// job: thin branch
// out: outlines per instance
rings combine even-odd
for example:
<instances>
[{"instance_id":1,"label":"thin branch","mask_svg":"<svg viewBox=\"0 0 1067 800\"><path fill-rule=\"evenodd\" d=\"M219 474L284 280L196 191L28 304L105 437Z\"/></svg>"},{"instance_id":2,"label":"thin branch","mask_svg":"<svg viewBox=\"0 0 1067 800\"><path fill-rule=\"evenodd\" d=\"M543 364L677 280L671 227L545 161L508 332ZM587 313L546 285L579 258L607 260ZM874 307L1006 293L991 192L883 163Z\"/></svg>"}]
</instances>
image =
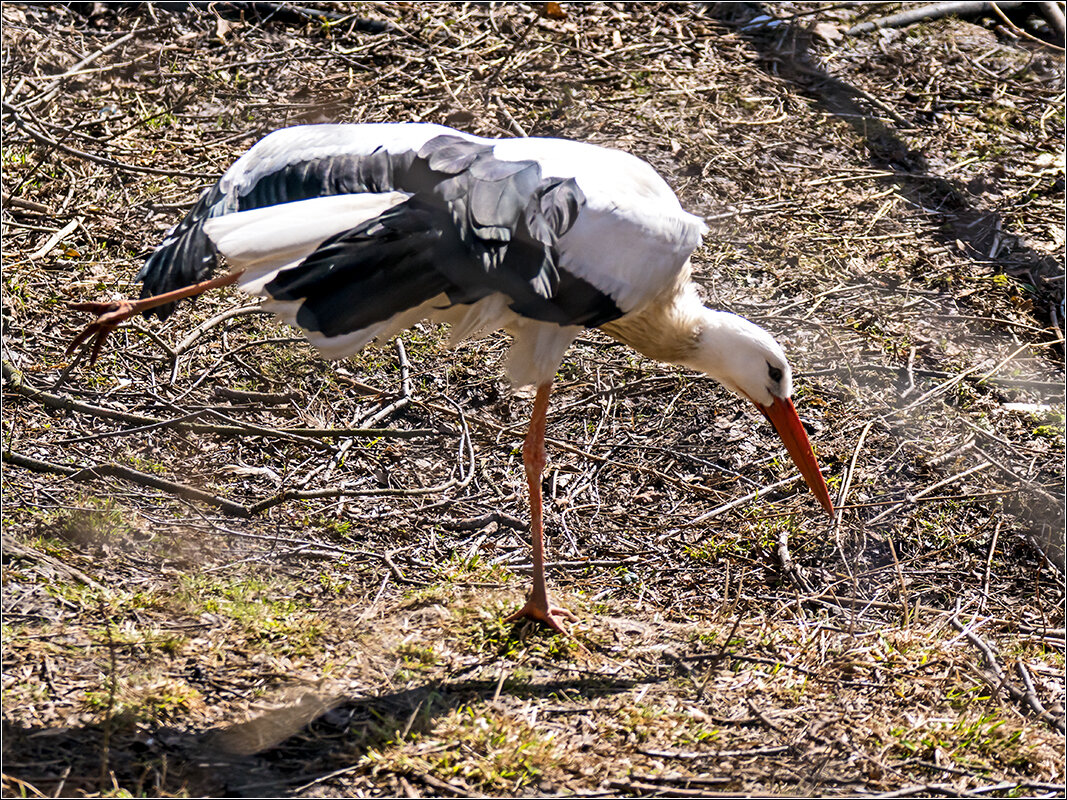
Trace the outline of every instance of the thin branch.
<instances>
[{"instance_id":1,"label":"thin branch","mask_svg":"<svg viewBox=\"0 0 1067 800\"><path fill-rule=\"evenodd\" d=\"M177 170L169 170L130 164L79 150L63 144L32 127L12 105L2 102L0 108L11 115L16 125L35 141L85 160L125 171L174 177L183 177L204 180L209 180L218 176L207 173L199 173Z\"/></svg>"},{"instance_id":2,"label":"thin branch","mask_svg":"<svg viewBox=\"0 0 1067 800\"><path fill-rule=\"evenodd\" d=\"M937 482L914 494L910 495L904 500L889 508L865 523L869 526L893 514L903 507L912 504L919 499L937 489L955 482L992 466L988 460L962 471Z\"/></svg>"},{"instance_id":3,"label":"thin branch","mask_svg":"<svg viewBox=\"0 0 1067 800\"><path fill-rule=\"evenodd\" d=\"M17 466L39 472L64 475L75 481L87 482L106 477L114 477L140 485L160 490L171 495L213 506L232 516L241 517L251 516L253 512L249 507L192 487L164 479L117 464L99 464L83 468L65 466L51 462L47 462L10 451L4 450L2 454L3 463Z\"/></svg>"},{"instance_id":4,"label":"thin branch","mask_svg":"<svg viewBox=\"0 0 1067 800\"><path fill-rule=\"evenodd\" d=\"M295 428L277 429L236 421L232 424L222 425L189 421L188 412L170 420L111 409L74 400L68 397L36 389L25 383L23 375L6 361L2 361L4 386L39 404L60 410L130 423L138 427L122 433L131 433L148 428L166 427L197 432L236 436L254 434L292 440L321 447L315 440L347 437L409 439L444 435L444 432L425 429L404 430L385 428ZM204 409L201 413L208 413L223 419L229 418L214 409Z\"/></svg>"},{"instance_id":5,"label":"thin branch","mask_svg":"<svg viewBox=\"0 0 1067 800\"><path fill-rule=\"evenodd\" d=\"M1042 45L1064 53L1065 48L1046 41L1029 33L1010 20L1004 13L1000 6L1010 7L1013 3L999 2L991 2L992 10L1014 33ZM1036 3L1043 14L1050 23L1050 27L1056 28L1054 20L1059 22L1059 28L1056 32L1063 36L1063 16L1055 3ZM1049 17L1046 12L1046 5L1051 7L1060 14L1057 21L1055 16Z\"/></svg>"},{"instance_id":6,"label":"thin branch","mask_svg":"<svg viewBox=\"0 0 1067 800\"><path fill-rule=\"evenodd\" d=\"M933 20L952 15L963 17L968 16L978 16L994 12L997 6L1007 9L1014 9L1024 6L1023 2L1006 2L1002 1L998 3L992 2L941 2L909 8L905 11L882 18L857 24L846 31L849 36L890 27L896 28L908 26L917 22Z\"/></svg>"},{"instance_id":7,"label":"thin branch","mask_svg":"<svg viewBox=\"0 0 1067 800\"><path fill-rule=\"evenodd\" d=\"M995 690L1002 688L1007 691L1012 700L1031 709L1041 719L1061 732L1067 732L1063 715L1056 717L1048 712L1039 701L1035 703L1036 695L1031 691L1024 691L1015 686L1007 679L991 646L977 634L959 620L957 612L950 617L950 623L965 636L970 643L980 651L985 662L985 669L981 670L987 682ZM1027 688L1033 690L1032 681ZM1025 682L1029 676L1027 672L1024 677Z\"/></svg>"},{"instance_id":8,"label":"thin branch","mask_svg":"<svg viewBox=\"0 0 1067 800\"><path fill-rule=\"evenodd\" d=\"M56 245L82 225L84 221L84 217L77 217L55 233L36 251L26 256L25 261L30 262L38 260L48 254Z\"/></svg>"}]
</instances>

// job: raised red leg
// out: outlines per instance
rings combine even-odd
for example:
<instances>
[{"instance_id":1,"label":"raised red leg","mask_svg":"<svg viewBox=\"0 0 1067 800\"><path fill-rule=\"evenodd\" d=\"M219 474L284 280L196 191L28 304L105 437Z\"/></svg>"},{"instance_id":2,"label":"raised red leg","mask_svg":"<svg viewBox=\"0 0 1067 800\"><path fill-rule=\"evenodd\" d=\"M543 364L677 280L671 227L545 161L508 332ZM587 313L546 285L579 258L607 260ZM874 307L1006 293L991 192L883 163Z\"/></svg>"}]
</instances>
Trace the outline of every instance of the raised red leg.
<instances>
[{"instance_id":1,"label":"raised red leg","mask_svg":"<svg viewBox=\"0 0 1067 800\"><path fill-rule=\"evenodd\" d=\"M570 611L550 604L548 594L544 568L543 527L543 508L541 484L543 469L546 463L545 438L546 418L551 386L551 381L538 386L529 427L523 448L523 459L528 484L531 512L531 531L533 574L533 584L531 592L525 605L505 620L510 622L525 618L536 620L563 634L569 633L558 618L573 620L577 619Z\"/></svg>"},{"instance_id":2,"label":"raised red leg","mask_svg":"<svg viewBox=\"0 0 1067 800\"><path fill-rule=\"evenodd\" d=\"M138 314L161 305L201 294L208 290L233 284L238 280L243 272L233 272L176 290L135 301L123 300L108 302L89 302L67 303L68 308L95 313L99 316L77 335L66 350L68 355L75 351L81 344L91 345L90 366L94 364L109 333L121 323Z\"/></svg>"}]
</instances>

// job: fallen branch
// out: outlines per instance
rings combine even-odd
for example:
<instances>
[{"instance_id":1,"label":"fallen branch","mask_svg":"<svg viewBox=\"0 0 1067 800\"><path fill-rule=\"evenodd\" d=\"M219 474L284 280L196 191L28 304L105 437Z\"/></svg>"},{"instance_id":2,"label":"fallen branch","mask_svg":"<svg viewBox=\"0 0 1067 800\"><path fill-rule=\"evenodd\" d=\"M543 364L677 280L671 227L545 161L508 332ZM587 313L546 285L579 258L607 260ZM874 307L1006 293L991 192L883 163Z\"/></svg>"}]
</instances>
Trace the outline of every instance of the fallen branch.
<instances>
[{"instance_id":1,"label":"fallen branch","mask_svg":"<svg viewBox=\"0 0 1067 800\"><path fill-rule=\"evenodd\" d=\"M116 477L140 485L161 490L169 494L185 499L198 501L218 508L225 513L239 517L249 517L253 513L250 507L228 500L222 497L117 464L101 464L82 468L65 466L36 459L6 450L2 454L3 463L17 466L39 472L64 475L75 481L86 482L105 477Z\"/></svg>"},{"instance_id":2,"label":"fallen branch","mask_svg":"<svg viewBox=\"0 0 1067 800\"><path fill-rule=\"evenodd\" d=\"M407 776L413 779L421 782L440 793L443 792L448 795L458 797L472 797L477 795L453 785L428 773L418 772L408 772Z\"/></svg>"},{"instance_id":3,"label":"fallen branch","mask_svg":"<svg viewBox=\"0 0 1067 800\"><path fill-rule=\"evenodd\" d=\"M840 686L881 690L886 688L886 684L882 683L835 678L827 675L825 670L814 670L779 660L729 653L724 658L732 660L769 666L776 670L786 669L798 672L810 678L815 681ZM724 656L719 653L695 653L684 657L685 661L696 662L710 661L719 662Z\"/></svg>"},{"instance_id":4,"label":"fallen branch","mask_svg":"<svg viewBox=\"0 0 1067 800\"><path fill-rule=\"evenodd\" d=\"M90 54L76 63L69 69L62 73L50 76L41 76L50 78L49 83L40 90L36 96L19 105L20 108L27 108L38 105L52 98L59 90L64 79L78 74L87 66L100 57L120 47L137 35L139 21L135 21L132 30L127 34ZM141 31L142 34L159 30L159 26Z\"/></svg>"},{"instance_id":5,"label":"fallen branch","mask_svg":"<svg viewBox=\"0 0 1067 800\"><path fill-rule=\"evenodd\" d=\"M387 405L360 421L363 425L372 425L381 421L409 405L412 399L412 387L410 377L410 367L402 337L398 337L393 341L398 356L401 384L401 396L393 402Z\"/></svg>"},{"instance_id":6,"label":"fallen branch","mask_svg":"<svg viewBox=\"0 0 1067 800\"><path fill-rule=\"evenodd\" d=\"M1008 18L1000 7L1006 3L991 3L993 12L1000 18L1002 22L1014 31L1017 35L1053 49L1063 52L1064 48L1046 41L1025 31ZM1044 17L1050 25L1060 36L1064 36L1064 18L1062 13L1055 2L1036 4ZM996 241L990 256L991 258L996 249ZM1048 12L1050 7L1052 13Z\"/></svg>"},{"instance_id":7,"label":"fallen branch","mask_svg":"<svg viewBox=\"0 0 1067 800\"><path fill-rule=\"evenodd\" d=\"M241 316L259 314L267 315L271 312L263 310L258 303L247 305L228 309L200 324L195 328L174 347L172 353L174 357L180 356L192 348L194 344L216 326L227 320Z\"/></svg>"},{"instance_id":8,"label":"fallen branch","mask_svg":"<svg viewBox=\"0 0 1067 800\"><path fill-rule=\"evenodd\" d=\"M616 468L652 476L669 485L675 486L689 492L719 499L723 493L698 484L685 481L656 469L595 454L575 446L564 440L545 436L546 443L556 449L576 455L597 464L610 464ZM472 416L468 419L476 427L500 435L510 433L515 425L501 425L485 419ZM457 414L456 410L425 401L415 401L420 405L437 412L452 414ZM766 491L776 488L781 484L771 484L761 490ZM801 479L799 474L787 482ZM737 505L740 501L729 506Z\"/></svg>"},{"instance_id":9,"label":"fallen branch","mask_svg":"<svg viewBox=\"0 0 1067 800\"><path fill-rule=\"evenodd\" d=\"M795 563L792 558L789 550L787 529L783 528L778 537L778 553L782 566L783 570L789 577L797 589L808 594L814 593L812 587L800 569Z\"/></svg>"},{"instance_id":10,"label":"fallen branch","mask_svg":"<svg viewBox=\"0 0 1067 800\"><path fill-rule=\"evenodd\" d=\"M1047 644L1062 648L1067 647L1067 628L1049 628L1022 623L1000 617L982 617L983 624L993 625L1002 630L1034 637ZM900 611L900 602L881 601L857 596L839 595L824 589L820 594L804 598L804 603L813 603L827 607L849 610L862 610L868 608L881 610ZM910 609L916 614L930 614L941 618L953 616L954 611L923 604L917 601L910 605ZM765 601L791 602L796 598L775 594L764 598Z\"/></svg>"},{"instance_id":11,"label":"fallen branch","mask_svg":"<svg viewBox=\"0 0 1067 800\"><path fill-rule=\"evenodd\" d=\"M957 612L950 617L950 623L965 636L970 643L980 651L985 662L985 669L977 670L995 692L1002 688L1006 691L1013 701L1032 710L1038 718L1062 732L1067 732L1063 715L1055 716L1046 710L1037 698L1028 672L1020 661L1021 670L1020 674L1027 686L1027 690L1020 689L1011 683L1005 675L991 646L983 639L959 620Z\"/></svg>"},{"instance_id":12,"label":"fallen branch","mask_svg":"<svg viewBox=\"0 0 1067 800\"><path fill-rule=\"evenodd\" d=\"M16 125L35 141L81 159L126 171L174 177L181 177L205 180L217 177L207 173L200 173L177 170L170 170L148 167L122 162L73 148L62 143L33 128L19 113L14 107L5 102L0 105L5 113L10 114Z\"/></svg>"},{"instance_id":13,"label":"fallen branch","mask_svg":"<svg viewBox=\"0 0 1067 800\"><path fill-rule=\"evenodd\" d=\"M247 14L264 21L268 20L298 24L310 22L319 22L337 26L340 23L351 22L354 30L375 34L392 31L395 27L393 23L386 19L371 18L314 8L305 8L298 4L281 2L222 2L213 4L212 9L217 14L232 14L241 17Z\"/></svg>"},{"instance_id":14,"label":"fallen branch","mask_svg":"<svg viewBox=\"0 0 1067 800\"><path fill-rule=\"evenodd\" d=\"M802 479L802 475L798 474L762 487L741 497L735 499L706 512L691 520L686 524L690 526L698 524L757 498L761 495L765 495Z\"/></svg>"},{"instance_id":15,"label":"fallen branch","mask_svg":"<svg viewBox=\"0 0 1067 800\"><path fill-rule=\"evenodd\" d=\"M2 462L39 472L63 475L73 480L86 482L104 477L114 477L140 485L160 490L171 495L213 506L232 516L247 518L284 503L293 500L324 499L355 496L413 496L440 493L450 488L466 486L474 475L473 449L469 442L469 434L464 426L461 442L461 451L469 451L470 469L465 472L461 469L460 476L434 486L409 489L388 488L372 489L358 489L347 487L305 491L284 491L248 506L186 485L164 479L118 464L100 464L84 467L66 466L44 461L7 450L2 453Z\"/></svg>"},{"instance_id":16,"label":"fallen branch","mask_svg":"<svg viewBox=\"0 0 1067 800\"><path fill-rule=\"evenodd\" d=\"M955 474L933 484L918 492L907 496L905 500L897 503L866 522L865 525L869 526L893 514L903 507L912 504L937 489L955 482L993 465L988 461L984 462Z\"/></svg>"},{"instance_id":17,"label":"fallen branch","mask_svg":"<svg viewBox=\"0 0 1067 800\"><path fill-rule=\"evenodd\" d=\"M521 531L528 530L528 523L502 512L492 512L478 517L463 519L452 519L446 518L440 521L440 526L449 530L462 531L479 530L493 523Z\"/></svg>"},{"instance_id":18,"label":"fallen branch","mask_svg":"<svg viewBox=\"0 0 1067 800\"><path fill-rule=\"evenodd\" d=\"M857 24L846 31L847 35L854 35L884 28L895 28L904 27L922 21L929 21L952 15L963 17L971 17L994 14L997 6L1004 10L1011 10L1023 7L1025 2L1005 2L944 2L925 5L875 20Z\"/></svg>"},{"instance_id":19,"label":"fallen branch","mask_svg":"<svg viewBox=\"0 0 1067 800\"><path fill-rule=\"evenodd\" d=\"M37 250L26 257L26 261L31 262L40 259L46 255L61 241L76 230L84 221L84 217L77 217L55 233Z\"/></svg>"},{"instance_id":20,"label":"fallen branch","mask_svg":"<svg viewBox=\"0 0 1067 800\"><path fill-rule=\"evenodd\" d=\"M678 790L683 787L688 790L689 786L706 786L710 787L723 786L733 783L734 778L725 776L715 777L683 775L654 775L631 772L630 776L634 782L646 782L654 784L659 787L656 793L660 795L665 793L669 796L676 794ZM722 796L717 794L710 795L699 794L694 796Z\"/></svg>"},{"instance_id":21,"label":"fallen branch","mask_svg":"<svg viewBox=\"0 0 1067 800\"><path fill-rule=\"evenodd\" d=\"M1059 3L1048 0L1036 3L1043 16L1055 32L1061 37L1067 36L1067 21Z\"/></svg>"},{"instance_id":22,"label":"fallen branch","mask_svg":"<svg viewBox=\"0 0 1067 800\"><path fill-rule=\"evenodd\" d=\"M247 507L248 515L255 515L281 504L294 500L328 499L344 497L387 496L417 496L442 493L451 488L464 486L463 479L451 479L443 483L432 486L407 489L397 488L357 489L345 487L317 490L302 490L285 491Z\"/></svg>"},{"instance_id":23,"label":"fallen branch","mask_svg":"<svg viewBox=\"0 0 1067 800\"><path fill-rule=\"evenodd\" d=\"M47 206L19 197L2 192L2 202L5 207L14 207L44 215L54 216L55 212Z\"/></svg>"},{"instance_id":24,"label":"fallen branch","mask_svg":"<svg viewBox=\"0 0 1067 800\"><path fill-rule=\"evenodd\" d=\"M106 588L81 571L48 554L21 543L9 536L5 536L0 541L3 553L19 558L40 562L96 591L105 592Z\"/></svg>"},{"instance_id":25,"label":"fallen branch","mask_svg":"<svg viewBox=\"0 0 1067 800\"><path fill-rule=\"evenodd\" d=\"M410 439L444 435L441 431L426 429L403 430L387 428L292 428L278 429L240 422L236 424L216 424L190 421L191 415L187 413L173 419L166 419L116 410L78 401L71 398L34 388L25 383L22 373L3 360L2 371L5 388L47 407L107 419L111 419L134 424L136 428L114 432L114 435L124 435L155 427L165 427L202 433L238 436L251 434L286 439L321 447L325 445L315 439L352 438ZM210 414L223 419L227 419L222 413L211 409L205 409L197 414Z\"/></svg>"},{"instance_id":26,"label":"fallen branch","mask_svg":"<svg viewBox=\"0 0 1067 800\"><path fill-rule=\"evenodd\" d=\"M60 82L66 78L77 74L84 68L102 56L107 54L120 47L137 35L140 21L135 19L131 31L107 45L95 51L77 62L65 72L50 76L50 82L42 89L42 93L46 93L57 87ZM158 27L142 31L142 34L158 30Z\"/></svg>"},{"instance_id":27,"label":"fallen branch","mask_svg":"<svg viewBox=\"0 0 1067 800\"><path fill-rule=\"evenodd\" d=\"M214 392L215 396L228 400L243 403L250 403L262 405L282 405L300 400L300 393L293 391L283 393L250 391L236 389L225 387L215 387Z\"/></svg>"},{"instance_id":28,"label":"fallen branch","mask_svg":"<svg viewBox=\"0 0 1067 800\"><path fill-rule=\"evenodd\" d=\"M633 795L649 797L658 796L678 797L713 798L743 796L736 794L726 794L719 792L711 792L703 790L682 788L672 785L666 785L635 780L609 780L608 786L615 789L619 789Z\"/></svg>"},{"instance_id":29,"label":"fallen branch","mask_svg":"<svg viewBox=\"0 0 1067 800\"><path fill-rule=\"evenodd\" d=\"M731 750L710 750L705 752L685 751L671 751L647 749L637 749L642 754L657 758L667 758L685 760L730 758L740 758L779 755L789 753L792 748L788 746L769 746Z\"/></svg>"}]
</instances>

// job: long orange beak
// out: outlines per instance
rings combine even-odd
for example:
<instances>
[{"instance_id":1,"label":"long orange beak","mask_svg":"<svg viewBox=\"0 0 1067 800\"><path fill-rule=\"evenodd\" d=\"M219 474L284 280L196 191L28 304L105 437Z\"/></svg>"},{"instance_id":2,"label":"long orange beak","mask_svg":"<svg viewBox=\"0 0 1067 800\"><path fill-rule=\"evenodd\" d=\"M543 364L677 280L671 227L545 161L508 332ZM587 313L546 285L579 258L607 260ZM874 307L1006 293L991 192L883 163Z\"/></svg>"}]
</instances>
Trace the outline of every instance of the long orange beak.
<instances>
[{"instance_id":1,"label":"long orange beak","mask_svg":"<svg viewBox=\"0 0 1067 800\"><path fill-rule=\"evenodd\" d=\"M834 509L829 493L803 426L790 399L775 397L771 405L765 406L756 402L757 407L772 424L779 435L793 461L799 469L807 484L824 509L832 516Z\"/></svg>"}]
</instances>

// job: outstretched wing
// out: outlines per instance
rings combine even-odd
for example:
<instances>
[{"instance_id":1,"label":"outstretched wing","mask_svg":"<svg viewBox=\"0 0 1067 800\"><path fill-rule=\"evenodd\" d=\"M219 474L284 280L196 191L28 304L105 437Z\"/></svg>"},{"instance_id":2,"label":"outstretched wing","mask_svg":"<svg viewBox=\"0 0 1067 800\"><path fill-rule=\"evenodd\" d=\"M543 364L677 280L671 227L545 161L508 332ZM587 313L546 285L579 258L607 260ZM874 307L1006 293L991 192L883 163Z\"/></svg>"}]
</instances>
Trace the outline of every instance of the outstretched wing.
<instances>
[{"instance_id":1,"label":"outstretched wing","mask_svg":"<svg viewBox=\"0 0 1067 800\"><path fill-rule=\"evenodd\" d=\"M429 125L375 125L367 126L311 126L275 132L254 147L202 196L185 220L171 232L140 273L147 296L208 278L223 253L233 269L249 270L243 281L272 299L302 303L296 318L301 327L334 335L348 333L414 307L441 293L452 304L471 304L496 293L506 296L513 312L530 319L562 325L599 325L623 313L610 296L586 279L562 267L559 243L581 214L586 197L573 177L544 177L537 160L503 160L494 155L494 142ZM352 195L365 198L362 208L351 202Z\"/></svg>"}]
</instances>

